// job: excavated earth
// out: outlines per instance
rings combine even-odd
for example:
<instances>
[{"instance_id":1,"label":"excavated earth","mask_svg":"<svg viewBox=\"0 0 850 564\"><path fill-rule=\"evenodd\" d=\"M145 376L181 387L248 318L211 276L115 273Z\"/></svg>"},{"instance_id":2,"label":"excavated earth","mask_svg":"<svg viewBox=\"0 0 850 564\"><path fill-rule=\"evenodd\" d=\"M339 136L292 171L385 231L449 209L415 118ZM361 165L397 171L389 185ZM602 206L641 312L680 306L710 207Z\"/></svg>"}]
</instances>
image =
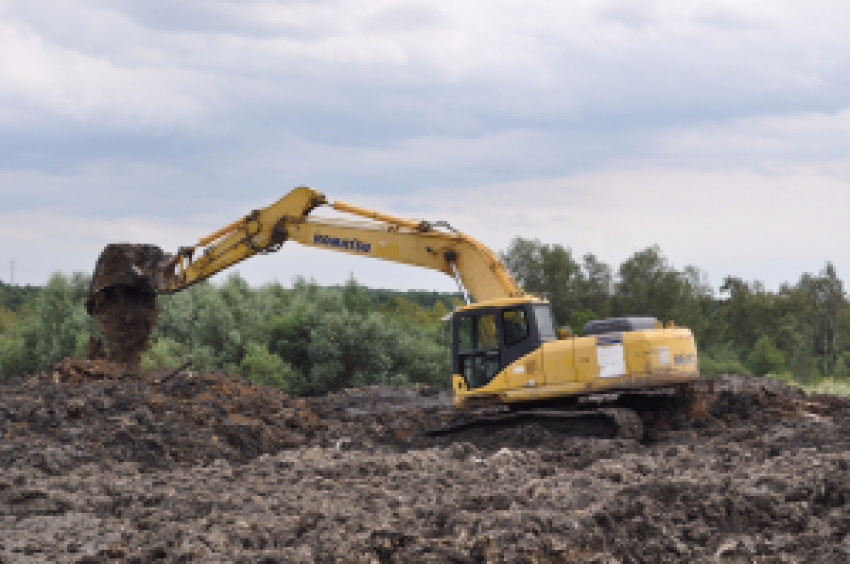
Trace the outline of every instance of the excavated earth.
<instances>
[{"instance_id":1,"label":"excavated earth","mask_svg":"<svg viewBox=\"0 0 850 564\"><path fill-rule=\"evenodd\" d=\"M420 430L458 421L447 392L427 387L354 389L318 398L296 398L227 374L143 374L114 362L66 360L51 373L0 381L0 562L438 562L848 562L850 551L850 399L809 395L774 380L737 375L699 381L694 401L670 399L640 413L647 431L642 441L613 438L581 420L558 424L519 420L512 425L469 428L455 435L427 437Z\"/></svg>"}]
</instances>

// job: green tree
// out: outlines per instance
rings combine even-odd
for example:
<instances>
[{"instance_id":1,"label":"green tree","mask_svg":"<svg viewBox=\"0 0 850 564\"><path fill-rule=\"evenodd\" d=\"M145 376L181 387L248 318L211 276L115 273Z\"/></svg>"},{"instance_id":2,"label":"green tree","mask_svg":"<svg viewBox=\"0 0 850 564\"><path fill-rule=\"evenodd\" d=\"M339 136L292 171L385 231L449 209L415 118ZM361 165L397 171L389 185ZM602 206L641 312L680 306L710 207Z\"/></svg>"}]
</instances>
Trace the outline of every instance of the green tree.
<instances>
[{"instance_id":1,"label":"green tree","mask_svg":"<svg viewBox=\"0 0 850 564\"><path fill-rule=\"evenodd\" d=\"M730 343L717 343L712 348L699 351L699 366L701 374L710 375L735 374L745 374L749 372L742 362L735 347Z\"/></svg>"},{"instance_id":2,"label":"green tree","mask_svg":"<svg viewBox=\"0 0 850 564\"><path fill-rule=\"evenodd\" d=\"M743 356L755 346L757 340L763 335L775 334L777 328L782 318L781 311L777 306L776 296L766 291L762 283L756 281L749 283L735 277L726 277L721 288L721 292L728 292L729 296L722 305L722 313L728 339L733 342Z\"/></svg>"},{"instance_id":3,"label":"green tree","mask_svg":"<svg viewBox=\"0 0 850 564\"><path fill-rule=\"evenodd\" d=\"M0 334L10 334L15 328L18 322L18 317L15 313L4 308L0 307Z\"/></svg>"},{"instance_id":4,"label":"green tree","mask_svg":"<svg viewBox=\"0 0 850 564\"><path fill-rule=\"evenodd\" d=\"M748 364L753 373L762 376L768 374L777 374L785 371L785 354L775 346L771 338L767 335L763 335L756 343L748 358Z\"/></svg>"},{"instance_id":5,"label":"green tree","mask_svg":"<svg viewBox=\"0 0 850 564\"><path fill-rule=\"evenodd\" d=\"M599 318L606 318L612 315L613 306L612 302L613 290L613 274L610 266L598 260L595 255L588 253L583 257L582 266L583 276L579 279L577 301L581 310L599 312Z\"/></svg>"},{"instance_id":6,"label":"green tree","mask_svg":"<svg viewBox=\"0 0 850 564\"><path fill-rule=\"evenodd\" d=\"M652 315L664 319L670 319L680 300L686 297L686 290L678 274L670 265L657 246L653 246L638 252L620 265L616 285L618 308L622 314L639 315Z\"/></svg>"},{"instance_id":7,"label":"green tree","mask_svg":"<svg viewBox=\"0 0 850 564\"><path fill-rule=\"evenodd\" d=\"M342 293L344 306L347 311L357 315L366 315L372 308L372 301L368 293L364 287L359 285L353 277L350 277L343 288Z\"/></svg>"},{"instance_id":8,"label":"green tree","mask_svg":"<svg viewBox=\"0 0 850 564\"><path fill-rule=\"evenodd\" d=\"M40 292L40 288L28 285L24 286L12 285L4 283L0 280L0 308L15 312L20 312L27 305L33 306Z\"/></svg>"},{"instance_id":9,"label":"green tree","mask_svg":"<svg viewBox=\"0 0 850 564\"><path fill-rule=\"evenodd\" d=\"M49 369L54 364L67 356L83 356L90 335L96 330L93 322L83 308L89 282L89 277L79 272L68 276L57 273L52 275L46 286L39 292L32 313L17 323L12 331L4 334L0 362L0 371L6 374L32 373Z\"/></svg>"},{"instance_id":10,"label":"green tree","mask_svg":"<svg viewBox=\"0 0 850 564\"><path fill-rule=\"evenodd\" d=\"M508 251L502 255L503 260L518 282L526 291L541 294L548 298L551 304L557 323L565 324L570 320L572 311L579 306L578 298L582 283L582 269L573 258L570 250L560 245L546 245L536 239L532 240L516 238L511 241Z\"/></svg>"},{"instance_id":11,"label":"green tree","mask_svg":"<svg viewBox=\"0 0 850 564\"><path fill-rule=\"evenodd\" d=\"M254 381L279 388L287 392L297 391L299 383L295 381L295 373L291 366L278 356L268 351L265 345L254 342L248 342L246 353L240 365L240 372L242 376Z\"/></svg>"},{"instance_id":12,"label":"green tree","mask_svg":"<svg viewBox=\"0 0 850 564\"><path fill-rule=\"evenodd\" d=\"M847 378L850 374L850 369L848 366L845 354L842 354L837 357L832 373L833 378Z\"/></svg>"},{"instance_id":13,"label":"green tree","mask_svg":"<svg viewBox=\"0 0 850 564\"><path fill-rule=\"evenodd\" d=\"M843 339L842 322L847 316L848 307L842 281L838 278L834 266L828 262L824 269L816 276L804 273L798 286L805 291L809 299L809 318L813 331L813 344L814 348L820 356L824 374L831 373L837 360L843 349Z\"/></svg>"},{"instance_id":14,"label":"green tree","mask_svg":"<svg viewBox=\"0 0 850 564\"><path fill-rule=\"evenodd\" d=\"M189 359L189 353L185 344L180 343L169 337L162 337L153 340L151 345L142 355L140 365L143 370L148 371L156 371L171 368L178 366Z\"/></svg>"},{"instance_id":15,"label":"green tree","mask_svg":"<svg viewBox=\"0 0 850 564\"><path fill-rule=\"evenodd\" d=\"M427 311L401 298L394 298L396 303L403 303L405 307L386 314L367 310L363 301L350 308L346 304L354 288L341 289L301 286L293 289L293 297L288 311L269 319L269 352L277 355L292 367L295 392L317 394L348 387L372 384L392 384L420 382L448 385L448 373L445 368L445 349L440 328Z\"/></svg>"},{"instance_id":16,"label":"green tree","mask_svg":"<svg viewBox=\"0 0 850 564\"><path fill-rule=\"evenodd\" d=\"M577 311L573 312L571 317L570 328L573 335L580 336L584 336L584 326L590 321L600 319L600 318L597 314L590 310L586 310L582 311Z\"/></svg>"}]
</instances>

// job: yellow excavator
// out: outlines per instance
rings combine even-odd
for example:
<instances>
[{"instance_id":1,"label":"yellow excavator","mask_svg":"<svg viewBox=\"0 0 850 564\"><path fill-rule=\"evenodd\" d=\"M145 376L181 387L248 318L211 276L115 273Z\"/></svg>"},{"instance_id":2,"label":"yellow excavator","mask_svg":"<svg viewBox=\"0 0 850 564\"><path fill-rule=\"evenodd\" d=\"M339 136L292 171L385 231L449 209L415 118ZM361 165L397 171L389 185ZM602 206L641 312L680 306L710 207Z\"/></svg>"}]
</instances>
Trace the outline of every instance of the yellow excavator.
<instances>
[{"instance_id":1,"label":"yellow excavator","mask_svg":"<svg viewBox=\"0 0 850 564\"><path fill-rule=\"evenodd\" d=\"M136 360L154 323L151 308L155 294L176 293L254 255L276 251L287 242L433 269L455 278L467 297L467 305L457 308L447 317L450 324L454 404L458 409L498 404L517 411L575 405L589 398L605 400L631 394L669 390L686 385L699 377L696 346L691 330L668 323L665 327L652 317L629 317L590 322L582 338L556 328L548 300L525 292L514 279L497 254L473 238L451 228L448 224L396 217L337 201L330 204L322 193L307 187L299 187L268 207L253 212L171 255L152 245L113 244L106 247L97 264L87 300L88 312L97 318L109 341L110 350L120 351L119 340L133 351L123 359ZM327 205L358 219L321 218L311 215L315 208ZM612 409L607 412L621 426L639 428L639 422L625 410Z\"/></svg>"}]
</instances>

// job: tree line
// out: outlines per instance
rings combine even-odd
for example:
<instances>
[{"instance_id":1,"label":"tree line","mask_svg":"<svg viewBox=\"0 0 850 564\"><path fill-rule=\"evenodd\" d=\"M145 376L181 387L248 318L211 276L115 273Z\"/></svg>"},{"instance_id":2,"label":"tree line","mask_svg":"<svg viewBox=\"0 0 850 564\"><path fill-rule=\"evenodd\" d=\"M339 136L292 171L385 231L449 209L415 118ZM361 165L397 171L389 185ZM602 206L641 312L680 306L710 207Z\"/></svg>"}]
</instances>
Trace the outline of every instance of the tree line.
<instances>
[{"instance_id":1,"label":"tree line","mask_svg":"<svg viewBox=\"0 0 850 564\"><path fill-rule=\"evenodd\" d=\"M193 370L205 373L224 370L298 394L316 394L339 389L374 384L398 385L420 383L445 386L448 372L448 349L440 321L455 303L452 295L436 296L428 292L373 292L352 280L342 287L323 287L300 279L289 289L275 283L254 290L236 273L219 286L205 281L172 296L160 296L157 301L159 313L149 349L142 356L142 369L157 370L176 366L188 360ZM43 372L67 356L84 357L89 337L99 331L85 311L84 302L91 277L79 273L69 276L54 274L35 300L15 312L2 308L4 323L0 332L0 374L13 375Z\"/></svg>"},{"instance_id":2,"label":"tree line","mask_svg":"<svg viewBox=\"0 0 850 564\"><path fill-rule=\"evenodd\" d=\"M649 315L690 328L695 336L700 354L700 370L706 374L733 373L777 374L787 372L802 380L824 376L847 377L850 354L850 309L844 289L833 265L828 262L818 274L805 273L796 283L785 283L775 292L768 291L762 283L731 276L724 278L718 295L708 282L707 275L695 266L674 267L656 245L637 252L614 269L589 253L578 259L566 246L545 244L537 240L515 238L502 257L526 291L544 294L551 301L557 321L580 335L587 320L633 315Z\"/></svg>"},{"instance_id":3,"label":"tree line","mask_svg":"<svg viewBox=\"0 0 850 564\"><path fill-rule=\"evenodd\" d=\"M421 383L449 385L449 344L440 320L460 301L460 295L421 291L405 292L367 289L352 280L342 287L323 287L300 279L289 289L276 283L253 289L236 273L221 284L201 283L177 294L158 298L159 319L141 364L149 371L174 366L190 360L195 371L224 370L277 386L292 393L312 394L360 385ZM702 373L789 373L801 380L824 376L847 377L850 345L845 337L850 329L850 311L842 282L829 262L818 274L803 274L797 282L769 292L760 282L726 276L717 294L702 271L695 266L674 267L656 245L639 251L615 268L589 254L576 258L568 247L516 237L501 257L525 290L545 296L551 301L557 322L579 336L589 320L632 315L648 315L691 328L697 340ZM43 288L0 286L0 374L15 375L45 371L66 356L83 356L89 337L98 331L83 305L91 277L77 273L71 275L55 274Z\"/></svg>"}]
</instances>

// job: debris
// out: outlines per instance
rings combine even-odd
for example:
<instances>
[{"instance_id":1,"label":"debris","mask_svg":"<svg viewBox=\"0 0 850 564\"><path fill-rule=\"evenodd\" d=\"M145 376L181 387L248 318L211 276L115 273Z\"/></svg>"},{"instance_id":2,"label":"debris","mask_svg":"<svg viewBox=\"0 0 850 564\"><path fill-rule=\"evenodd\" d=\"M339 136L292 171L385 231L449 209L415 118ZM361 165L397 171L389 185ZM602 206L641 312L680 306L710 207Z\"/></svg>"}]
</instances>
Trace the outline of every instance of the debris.
<instances>
[{"instance_id":1,"label":"debris","mask_svg":"<svg viewBox=\"0 0 850 564\"><path fill-rule=\"evenodd\" d=\"M694 389L701 408L695 413L690 403L640 413L646 435L643 442L580 435L579 430L528 422L514 428L472 429L459 435L398 434L397 429L418 429L454 418L449 390L372 386L314 398L297 398L229 374L189 374L178 369L166 379L119 363L67 359L45 374L0 383L0 560L89 561L125 560L266 561L531 561L548 562L737 561L849 561L850 543L846 542L850 489L845 478L850 467L850 400L833 396L807 396L797 389L769 379L734 376L701 381Z\"/></svg>"},{"instance_id":2,"label":"debris","mask_svg":"<svg viewBox=\"0 0 850 564\"><path fill-rule=\"evenodd\" d=\"M185 362L176 368L168 370L164 370L159 376L156 381L157 385L163 383L181 372L193 363L191 360Z\"/></svg>"}]
</instances>

